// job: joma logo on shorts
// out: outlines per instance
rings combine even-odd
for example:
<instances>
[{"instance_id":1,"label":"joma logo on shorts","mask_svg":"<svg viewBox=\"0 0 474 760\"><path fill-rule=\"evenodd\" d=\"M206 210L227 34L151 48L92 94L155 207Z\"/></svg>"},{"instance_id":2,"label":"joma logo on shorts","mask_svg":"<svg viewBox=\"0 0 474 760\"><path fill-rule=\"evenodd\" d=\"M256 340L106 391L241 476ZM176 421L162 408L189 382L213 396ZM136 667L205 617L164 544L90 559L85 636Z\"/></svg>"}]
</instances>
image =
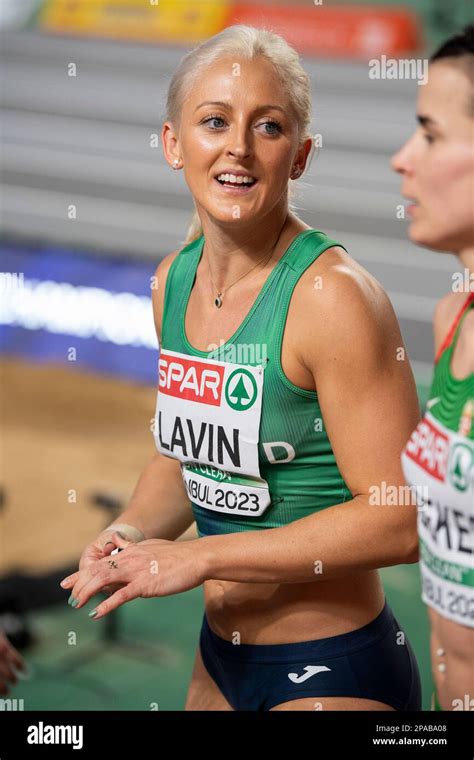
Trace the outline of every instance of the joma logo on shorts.
<instances>
[{"instance_id":1,"label":"joma logo on shorts","mask_svg":"<svg viewBox=\"0 0 474 760\"><path fill-rule=\"evenodd\" d=\"M445 481L449 449L448 448L448 437L426 419L421 420L416 429L414 430L406 448L406 454L434 478L441 481Z\"/></svg>"},{"instance_id":2,"label":"joma logo on shorts","mask_svg":"<svg viewBox=\"0 0 474 760\"><path fill-rule=\"evenodd\" d=\"M219 406L221 402L222 387L225 368L217 365L194 360L162 355L159 362L159 391L165 394L210 405Z\"/></svg>"}]
</instances>

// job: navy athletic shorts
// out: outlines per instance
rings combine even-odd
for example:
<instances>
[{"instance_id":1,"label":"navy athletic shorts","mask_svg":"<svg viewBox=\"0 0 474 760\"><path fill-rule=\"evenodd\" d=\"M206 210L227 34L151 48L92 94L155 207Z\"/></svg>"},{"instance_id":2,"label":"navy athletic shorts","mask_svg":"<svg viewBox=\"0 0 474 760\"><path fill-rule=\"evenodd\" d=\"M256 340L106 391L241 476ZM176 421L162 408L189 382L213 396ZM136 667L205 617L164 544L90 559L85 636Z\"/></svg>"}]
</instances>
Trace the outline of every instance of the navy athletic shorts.
<instances>
[{"instance_id":1,"label":"navy athletic shorts","mask_svg":"<svg viewBox=\"0 0 474 760\"><path fill-rule=\"evenodd\" d=\"M200 651L204 666L234 710L265 711L279 704L295 699L329 697L355 697L378 701L389 705L397 710L421 710L421 683L416 659L408 640L387 601L382 611L375 619L360 629L327 638L286 644L235 644L222 638L212 631L205 614L200 636Z\"/></svg>"}]
</instances>

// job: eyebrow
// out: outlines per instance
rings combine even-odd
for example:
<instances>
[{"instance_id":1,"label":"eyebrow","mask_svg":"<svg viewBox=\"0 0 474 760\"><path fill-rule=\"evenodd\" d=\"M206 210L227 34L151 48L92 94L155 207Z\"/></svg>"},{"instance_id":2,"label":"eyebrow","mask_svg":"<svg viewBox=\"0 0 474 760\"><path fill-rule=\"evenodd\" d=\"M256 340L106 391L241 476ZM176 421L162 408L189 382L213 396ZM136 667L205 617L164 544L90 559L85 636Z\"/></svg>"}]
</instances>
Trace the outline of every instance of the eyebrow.
<instances>
[{"instance_id":1,"label":"eyebrow","mask_svg":"<svg viewBox=\"0 0 474 760\"><path fill-rule=\"evenodd\" d=\"M417 119L420 125L424 127L437 126L436 121L430 117L420 114L418 116L417 114Z\"/></svg>"},{"instance_id":2,"label":"eyebrow","mask_svg":"<svg viewBox=\"0 0 474 760\"><path fill-rule=\"evenodd\" d=\"M213 105L220 106L229 110L233 110L232 106L229 102L223 101L204 101L196 107L195 111L204 106L209 105ZM285 109L281 106L274 104L264 104L254 109L255 112L265 111L266 110L275 109L285 113Z\"/></svg>"}]
</instances>

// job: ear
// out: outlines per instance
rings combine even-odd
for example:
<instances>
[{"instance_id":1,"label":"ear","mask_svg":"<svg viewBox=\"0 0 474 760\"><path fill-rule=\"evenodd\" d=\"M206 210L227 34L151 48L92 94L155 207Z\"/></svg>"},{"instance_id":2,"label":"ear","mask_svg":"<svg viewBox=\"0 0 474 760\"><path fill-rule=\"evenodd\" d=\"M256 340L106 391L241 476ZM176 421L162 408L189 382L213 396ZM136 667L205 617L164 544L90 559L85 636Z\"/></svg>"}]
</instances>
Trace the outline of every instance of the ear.
<instances>
[{"instance_id":1,"label":"ear","mask_svg":"<svg viewBox=\"0 0 474 760\"><path fill-rule=\"evenodd\" d=\"M163 125L161 135L162 145L165 158L169 165L173 167L173 161L180 158L180 147L178 138L175 133L172 123L167 120Z\"/></svg>"},{"instance_id":2,"label":"ear","mask_svg":"<svg viewBox=\"0 0 474 760\"><path fill-rule=\"evenodd\" d=\"M293 162L293 165L297 165L301 170L300 176L304 173L309 166L311 162L312 156L314 152L315 147L314 138L308 137L298 149Z\"/></svg>"}]
</instances>

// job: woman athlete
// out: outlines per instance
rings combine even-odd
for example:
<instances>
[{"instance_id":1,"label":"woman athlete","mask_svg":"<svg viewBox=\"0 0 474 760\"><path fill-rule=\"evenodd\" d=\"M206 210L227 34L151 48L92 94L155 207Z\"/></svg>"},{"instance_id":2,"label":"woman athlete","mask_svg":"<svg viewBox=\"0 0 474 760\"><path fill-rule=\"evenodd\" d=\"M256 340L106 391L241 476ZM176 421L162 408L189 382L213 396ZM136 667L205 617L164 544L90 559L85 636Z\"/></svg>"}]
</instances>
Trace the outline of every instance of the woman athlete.
<instances>
[{"instance_id":1,"label":"woman athlete","mask_svg":"<svg viewBox=\"0 0 474 760\"><path fill-rule=\"evenodd\" d=\"M412 241L438 251L454 253L458 258L461 272L453 278L450 291L438 304L434 315L435 369L426 414L414 432L402 455L405 474L410 485L426 489L427 497L419 512L420 558L423 599L427 605L431 624L431 660L437 695L436 708L446 710L472 710L474 706L474 584L473 552L474 478L474 93L474 25L444 43L430 60L428 84L419 88L418 129L392 160L393 168L403 176L402 193L411 200L409 234Z\"/></svg>"},{"instance_id":2,"label":"woman athlete","mask_svg":"<svg viewBox=\"0 0 474 760\"><path fill-rule=\"evenodd\" d=\"M386 601L377 568L418 561L416 504L392 496L406 490L400 462L401 448L420 417L416 389L394 312L382 286L335 241L305 224L289 209L288 184L303 174L312 148L310 82L294 50L278 35L239 24L224 30L186 55L173 76L168 95L168 113L161 137L169 166L184 170L201 226L193 224L184 248L167 256L157 267L153 303L160 352L159 383L154 433L158 452L143 472L119 524L101 533L83 552L79 571L69 578L70 600L77 610L104 587L116 591L91 613L97 620L131 598L173 595L204 584L205 614L185 709L191 710L421 710L419 672L410 644ZM190 525L194 516L200 536L192 541L175 541ZM114 546L124 550L112 558L107 556Z\"/></svg>"}]
</instances>

